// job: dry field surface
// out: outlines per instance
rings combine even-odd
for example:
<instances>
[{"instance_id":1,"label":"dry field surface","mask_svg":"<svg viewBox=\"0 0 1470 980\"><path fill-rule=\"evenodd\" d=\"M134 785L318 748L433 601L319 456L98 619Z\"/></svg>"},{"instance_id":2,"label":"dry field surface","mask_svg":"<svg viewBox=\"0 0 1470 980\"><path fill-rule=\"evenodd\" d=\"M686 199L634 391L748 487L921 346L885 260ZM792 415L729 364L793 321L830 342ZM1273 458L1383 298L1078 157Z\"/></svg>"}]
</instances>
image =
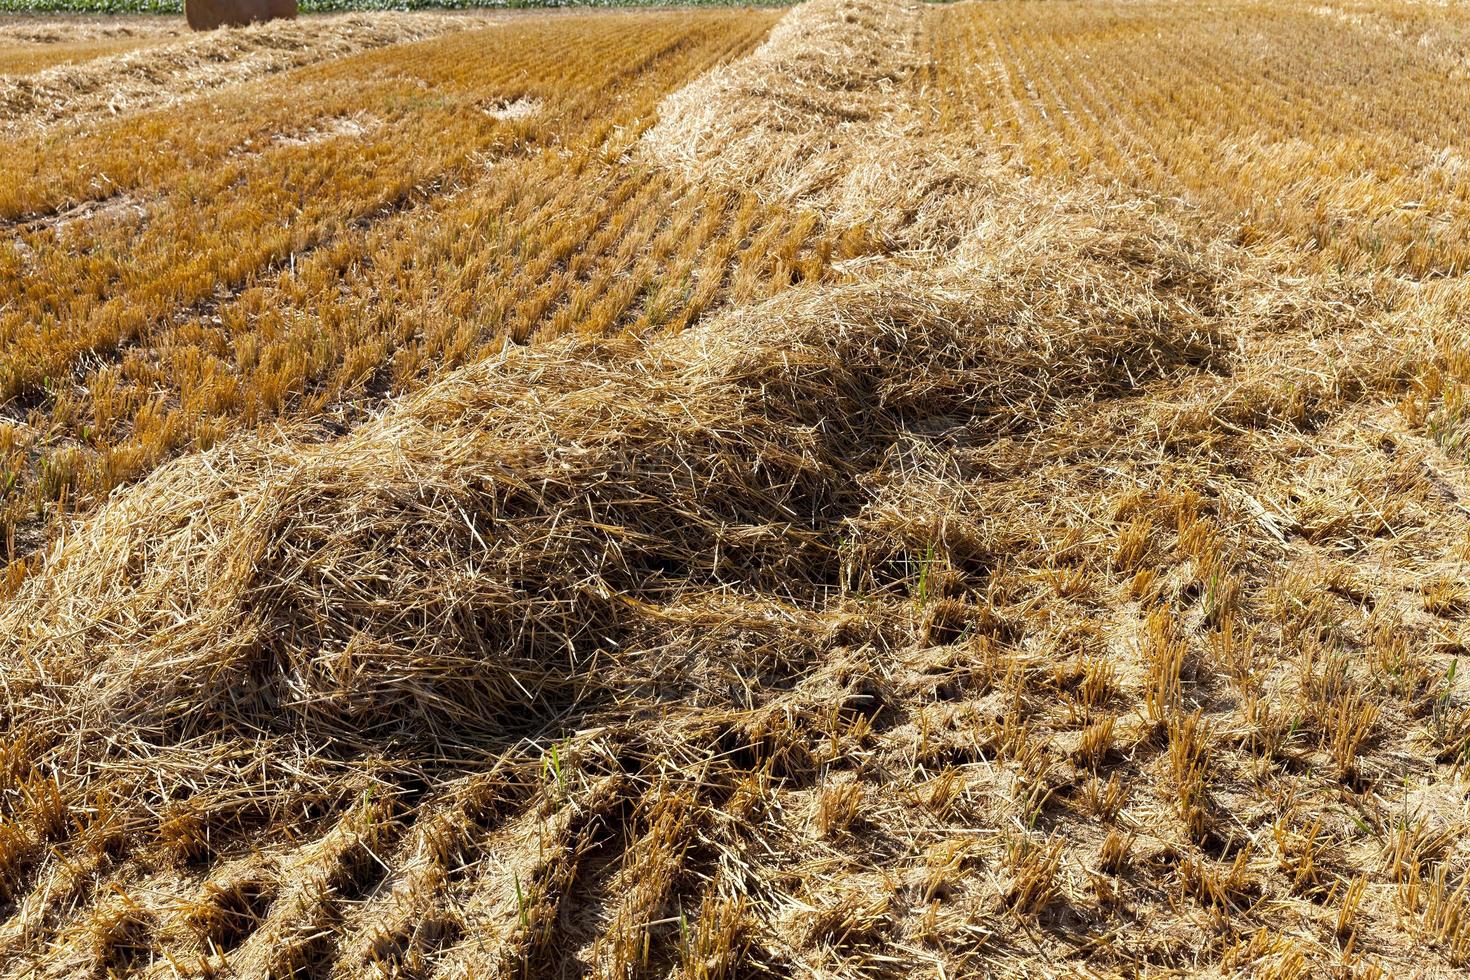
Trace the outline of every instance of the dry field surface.
<instances>
[{"instance_id":1,"label":"dry field surface","mask_svg":"<svg viewBox=\"0 0 1470 980\"><path fill-rule=\"evenodd\" d=\"M1470 9L1410 0L986 3L814 0L788 10L323 17L192 38L158 21L0 21L0 619L0 977L483 977L1456 976L1470 974L1470 679L1470 348Z\"/></svg>"}]
</instances>

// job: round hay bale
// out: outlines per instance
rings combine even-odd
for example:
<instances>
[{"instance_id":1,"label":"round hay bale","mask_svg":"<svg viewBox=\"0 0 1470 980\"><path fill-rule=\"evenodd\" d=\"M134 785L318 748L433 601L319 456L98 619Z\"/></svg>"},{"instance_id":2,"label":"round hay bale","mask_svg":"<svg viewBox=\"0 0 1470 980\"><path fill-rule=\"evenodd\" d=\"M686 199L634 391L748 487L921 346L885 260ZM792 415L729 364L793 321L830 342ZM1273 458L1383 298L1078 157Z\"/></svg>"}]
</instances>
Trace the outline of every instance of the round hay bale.
<instances>
[{"instance_id":1,"label":"round hay bale","mask_svg":"<svg viewBox=\"0 0 1470 980\"><path fill-rule=\"evenodd\" d=\"M295 19L298 13L298 0L185 0L185 16L190 27L196 31L211 30L223 26L244 26L248 24L282 18Z\"/></svg>"}]
</instances>

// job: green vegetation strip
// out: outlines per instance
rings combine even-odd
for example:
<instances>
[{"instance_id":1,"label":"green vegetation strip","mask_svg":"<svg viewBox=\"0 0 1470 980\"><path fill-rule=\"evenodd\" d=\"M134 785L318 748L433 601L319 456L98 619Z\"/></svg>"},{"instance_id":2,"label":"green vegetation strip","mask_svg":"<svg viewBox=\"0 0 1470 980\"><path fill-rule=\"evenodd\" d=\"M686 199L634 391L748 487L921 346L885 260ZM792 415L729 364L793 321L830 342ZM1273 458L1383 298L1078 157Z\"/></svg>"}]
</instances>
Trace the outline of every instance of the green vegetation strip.
<instances>
[{"instance_id":1,"label":"green vegetation strip","mask_svg":"<svg viewBox=\"0 0 1470 980\"><path fill-rule=\"evenodd\" d=\"M565 7L623 7L655 5L666 6L781 6L790 0L301 0L301 10L305 12L440 9L521 9ZM177 14L182 12L182 0L0 0L0 13L56 13Z\"/></svg>"}]
</instances>

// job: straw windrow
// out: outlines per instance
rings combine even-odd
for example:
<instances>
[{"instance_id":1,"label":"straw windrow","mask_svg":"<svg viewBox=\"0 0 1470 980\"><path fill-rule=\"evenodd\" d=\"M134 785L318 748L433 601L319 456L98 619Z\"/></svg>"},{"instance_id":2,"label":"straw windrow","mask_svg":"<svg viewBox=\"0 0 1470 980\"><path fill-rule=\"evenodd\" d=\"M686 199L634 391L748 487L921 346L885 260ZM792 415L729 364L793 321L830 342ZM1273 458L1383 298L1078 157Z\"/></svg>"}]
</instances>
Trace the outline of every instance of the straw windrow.
<instances>
[{"instance_id":1,"label":"straw windrow","mask_svg":"<svg viewBox=\"0 0 1470 980\"><path fill-rule=\"evenodd\" d=\"M261 24L203 36L187 36L152 45L143 50L98 58L76 65L62 65L31 74L0 78L0 130L20 134L63 121L70 124L92 117L174 104L208 91L364 50L431 37L472 25L472 18L427 14L400 14L372 17L358 14L296 22Z\"/></svg>"}]
</instances>

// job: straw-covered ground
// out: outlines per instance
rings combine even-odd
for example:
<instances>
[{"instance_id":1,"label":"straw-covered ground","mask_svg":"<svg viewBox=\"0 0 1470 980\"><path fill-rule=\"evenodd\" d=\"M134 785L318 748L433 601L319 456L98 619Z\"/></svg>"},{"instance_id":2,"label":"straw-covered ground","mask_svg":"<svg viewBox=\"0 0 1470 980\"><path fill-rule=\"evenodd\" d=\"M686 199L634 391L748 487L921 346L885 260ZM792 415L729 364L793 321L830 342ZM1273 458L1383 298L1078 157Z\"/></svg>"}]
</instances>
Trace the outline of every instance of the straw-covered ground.
<instances>
[{"instance_id":1,"label":"straw-covered ground","mask_svg":"<svg viewBox=\"0 0 1470 980\"><path fill-rule=\"evenodd\" d=\"M77 121L24 108L0 162L0 274L0 388L8 399L10 592L0 609L0 975L193 977L1306 976L1458 975L1470 968L1470 849L1462 765L1470 753L1470 693L1458 669L1470 613L1463 194L1470 21L1457 8L1413 3L992 3L926 7L900 0L813 0L789 11L516 17L350 55L330 51L179 104L205 126L142 105ZM174 165L125 140L167 134Z\"/></svg>"},{"instance_id":2,"label":"straw-covered ground","mask_svg":"<svg viewBox=\"0 0 1470 980\"><path fill-rule=\"evenodd\" d=\"M181 102L203 89L224 87L360 51L438 34L467 23L461 18L430 15L379 17L353 15L276 23L194 37L174 19L146 18L135 24L124 21L111 28L104 19L19 20L11 28L0 27L0 118L9 134L30 132L36 125L61 121L75 123L85 116L103 116Z\"/></svg>"}]
</instances>

